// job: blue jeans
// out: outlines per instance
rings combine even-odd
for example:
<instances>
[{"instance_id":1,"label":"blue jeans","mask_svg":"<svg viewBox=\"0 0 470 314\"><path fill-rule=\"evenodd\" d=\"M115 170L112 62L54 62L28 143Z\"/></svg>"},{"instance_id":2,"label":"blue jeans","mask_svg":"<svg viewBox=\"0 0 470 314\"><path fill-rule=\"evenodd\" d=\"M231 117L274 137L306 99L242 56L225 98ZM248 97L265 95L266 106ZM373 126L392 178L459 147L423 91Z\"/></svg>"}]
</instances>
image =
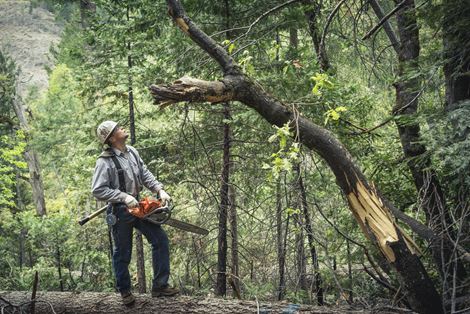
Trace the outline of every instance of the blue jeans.
<instances>
[{"instance_id":1,"label":"blue jeans","mask_svg":"<svg viewBox=\"0 0 470 314\"><path fill-rule=\"evenodd\" d=\"M131 260L133 233L133 227L137 228L147 239L152 247L152 256L153 274L152 289L155 289L167 286L170 272L169 253L169 240L164 230L159 226L134 216L127 211L127 207L123 204L114 204L114 213L117 218L116 224L112 226L112 230L114 245L113 258L113 267L116 280L117 288L120 292L131 291L131 283L128 266ZM111 204L108 208L108 214L112 211Z\"/></svg>"}]
</instances>

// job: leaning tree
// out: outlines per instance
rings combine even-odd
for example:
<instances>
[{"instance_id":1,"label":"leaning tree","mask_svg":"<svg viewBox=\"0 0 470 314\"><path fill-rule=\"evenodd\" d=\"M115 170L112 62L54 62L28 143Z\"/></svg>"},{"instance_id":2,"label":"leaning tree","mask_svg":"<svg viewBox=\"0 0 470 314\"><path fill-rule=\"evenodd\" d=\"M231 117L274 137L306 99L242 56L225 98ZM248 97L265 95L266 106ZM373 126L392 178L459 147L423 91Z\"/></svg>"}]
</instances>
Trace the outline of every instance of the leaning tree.
<instances>
[{"instance_id":1,"label":"leaning tree","mask_svg":"<svg viewBox=\"0 0 470 314\"><path fill-rule=\"evenodd\" d=\"M346 148L336 138L332 133L307 119L291 105L283 103L269 94L256 82L243 72L226 50L200 29L187 15L179 0L167 0L169 12L175 23L186 35L220 65L223 72L223 78L217 81L208 81L187 77L182 77L171 84L151 85L150 90L156 103L163 107L180 102L199 102L218 103L230 101L238 101L255 110L270 123L277 126L290 125L297 139L304 145L313 150L323 158L334 173L337 183L346 197L350 209L365 235L379 250L396 271L407 296L409 303L414 310L421 313L443 313L443 308L440 296L418 257L418 249L411 239L397 224L392 214L393 204L387 201L367 179Z\"/></svg>"}]
</instances>

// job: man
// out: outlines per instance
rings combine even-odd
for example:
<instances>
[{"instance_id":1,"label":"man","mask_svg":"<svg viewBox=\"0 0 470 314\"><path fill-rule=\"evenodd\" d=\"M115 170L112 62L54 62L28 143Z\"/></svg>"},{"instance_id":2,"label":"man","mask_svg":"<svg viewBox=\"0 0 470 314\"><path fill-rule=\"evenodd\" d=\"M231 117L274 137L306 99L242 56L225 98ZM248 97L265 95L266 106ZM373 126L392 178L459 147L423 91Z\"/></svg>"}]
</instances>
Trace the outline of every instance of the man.
<instances>
[{"instance_id":1,"label":"man","mask_svg":"<svg viewBox=\"0 0 470 314\"><path fill-rule=\"evenodd\" d=\"M168 286L168 281L170 272L169 257L169 242L165 231L160 227L130 214L128 208L138 207L138 198L143 186L160 196L163 202L168 202L171 198L163 189L162 183L158 182L145 165L135 148L125 144L128 137L127 132L114 121L105 121L98 126L97 135L101 143L110 146L98 157L92 181L92 193L98 200L108 202L107 221L111 224L114 243L113 260L113 265L117 286L125 305L130 305L135 302L135 298L131 292L131 282L128 268L131 258L133 231L134 227L141 231L152 246L152 260L153 270L152 297L176 295L179 291Z\"/></svg>"}]
</instances>

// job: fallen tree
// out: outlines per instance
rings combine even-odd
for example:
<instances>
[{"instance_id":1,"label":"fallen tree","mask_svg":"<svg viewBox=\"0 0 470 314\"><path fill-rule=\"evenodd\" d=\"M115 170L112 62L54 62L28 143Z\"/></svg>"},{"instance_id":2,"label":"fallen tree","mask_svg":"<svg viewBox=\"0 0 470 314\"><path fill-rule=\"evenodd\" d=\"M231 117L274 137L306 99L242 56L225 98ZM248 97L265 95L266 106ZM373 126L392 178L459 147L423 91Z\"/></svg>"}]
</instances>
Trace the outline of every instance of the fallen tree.
<instances>
[{"instance_id":1,"label":"fallen tree","mask_svg":"<svg viewBox=\"0 0 470 314\"><path fill-rule=\"evenodd\" d=\"M71 313L78 314L135 313L144 314L157 313L162 314L187 313L209 314L228 313L239 314L254 313L340 313L350 313L353 309L355 313L371 313L370 309L363 310L346 306L325 307L321 306L301 305L285 303L275 303L241 300L229 300L216 298L181 296L174 298L153 298L149 295L143 294L136 294L137 299L135 305L128 307L122 305L120 296L116 293L82 292L38 292L34 303L35 313ZM11 292L0 292L0 313L17 313L30 312L31 306L31 293L26 291L22 292L15 291ZM411 313L406 310L385 306L373 310L378 313Z\"/></svg>"},{"instance_id":2,"label":"fallen tree","mask_svg":"<svg viewBox=\"0 0 470 314\"><path fill-rule=\"evenodd\" d=\"M396 271L402 286L406 292L409 303L414 310L421 313L443 313L441 298L417 255L417 247L396 223L387 201L368 181L348 151L335 137L332 133L302 116L294 107L283 103L264 91L264 89L242 72L234 60L225 50L199 28L186 14L179 0L167 0L169 12L177 26L193 40L197 45L208 53L222 67L224 78L218 81L205 81L193 78L184 77L171 84L153 85L149 88L156 102L163 107L180 102L216 103L230 101L238 101L255 110L270 123L279 126L290 124L296 137L302 144L318 153L327 163L336 177L337 183L345 195L351 211L364 233L379 250Z\"/></svg>"}]
</instances>

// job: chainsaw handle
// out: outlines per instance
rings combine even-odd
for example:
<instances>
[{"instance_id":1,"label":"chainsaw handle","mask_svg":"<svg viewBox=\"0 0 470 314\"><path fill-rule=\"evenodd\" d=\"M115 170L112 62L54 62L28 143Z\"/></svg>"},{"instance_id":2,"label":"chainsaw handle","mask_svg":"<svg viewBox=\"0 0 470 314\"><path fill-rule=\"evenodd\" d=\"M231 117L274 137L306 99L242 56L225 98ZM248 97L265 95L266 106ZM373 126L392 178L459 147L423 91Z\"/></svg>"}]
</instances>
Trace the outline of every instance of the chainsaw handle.
<instances>
[{"instance_id":1,"label":"chainsaw handle","mask_svg":"<svg viewBox=\"0 0 470 314\"><path fill-rule=\"evenodd\" d=\"M171 203L169 201L167 205L166 205L156 209L150 213L143 217L152 223L157 225L161 225L166 223L171 217L172 213L171 207ZM151 217L156 214L162 214L157 217L160 218L162 215L163 217L162 219L157 219L151 218Z\"/></svg>"},{"instance_id":2,"label":"chainsaw handle","mask_svg":"<svg viewBox=\"0 0 470 314\"><path fill-rule=\"evenodd\" d=\"M79 225L82 226L90 220L90 217L86 217L82 218L82 219L78 221Z\"/></svg>"},{"instance_id":3,"label":"chainsaw handle","mask_svg":"<svg viewBox=\"0 0 470 314\"><path fill-rule=\"evenodd\" d=\"M78 221L79 225L82 226L92 219L94 218L103 212L107 209L108 205L105 206L101 208L89 215L85 217Z\"/></svg>"}]
</instances>

